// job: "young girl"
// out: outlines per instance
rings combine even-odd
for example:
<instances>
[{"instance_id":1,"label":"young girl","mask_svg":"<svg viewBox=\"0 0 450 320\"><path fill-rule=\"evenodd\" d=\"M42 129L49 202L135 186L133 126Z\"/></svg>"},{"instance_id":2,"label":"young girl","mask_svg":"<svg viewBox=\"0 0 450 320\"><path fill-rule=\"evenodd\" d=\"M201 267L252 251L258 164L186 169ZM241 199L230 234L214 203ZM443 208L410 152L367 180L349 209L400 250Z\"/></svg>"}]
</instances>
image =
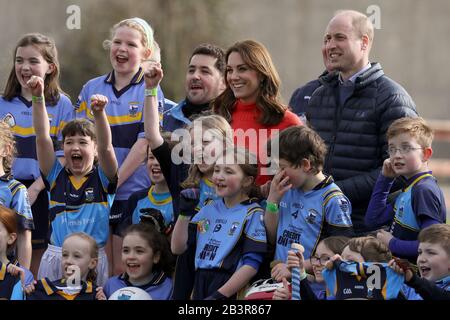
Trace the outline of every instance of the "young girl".
<instances>
[{"instance_id":1,"label":"young girl","mask_svg":"<svg viewBox=\"0 0 450 320\"><path fill-rule=\"evenodd\" d=\"M10 273L10 267L11 263L7 256L13 248L17 237L17 228L16 215L13 211L2 206L0 206L0 300L23 300L22 284L18 274L14 272ZM30 272L26 270L24 282L29 284L34 280Z\"/></svg>"},{"instance_id":2,"label":"young girl","mask_svg":"<svg viewBox=\"0 0 450 320\"><path fill-rule=\"evenodd\" d=\"M95 284L97 275L96 270L98 259L99 249L95 239L83 232L77 232L69 235L65 238L62 247L62 257L60 266L62 277L53 281L47 278L43 278L26 287L27 300L86 300L105 299L99 287L97 288Z\"/></svg>"},{"instance_id":3,"label":"young girl","mask_svg":"<svg viewBox=\"0 0 450 320\"><path fill-rule=\"evenodd\" d=\"M167 300L171 298L172 292L172 281L170 277L173 270L172 257L167 240L153 225L146 223L140 223L129 226L126 230L124 234L122 250L122 261L125 267L125 272L121 275L110 278L103 289L105 294L108 298L116 291L124 287L133 286L144 290L151 296L153 300Z\"/></svg>"},{"instance_id":4,"label":"young girl","mask_svg":"<svg viewBox=\"0 0 450 320\"><path fill-rule=\"evenodd\" d=\"M15 149L15 141L12 130L4 121L0 121L0 205L14 210L17 215L17 245L16 256L20 264L26 268L30 268L31 250L31 231L34 227L33 218L30 207L26 188L22 183L12 178L12 164L14 159Z\"/></svg>"},{"instance_id":5,"label":"young girl","mask_svg":"<svg viewBox=\"0 0 450 320\"><path fill-rule=\"evenodd\" d=\"M18 248L19 258L23 266L29 268L31 263L31 270L36 274L41 256L46 246L45 240L48 229L48 199L40 173L35 150L35 135L33 130L31 109L32 101L32 95L31 90L27 83L32 76L38 76L44 79L45 84L44 95L47 102L46 107L50 120L50 135L58 153L58 157L62 157L61 147L60 143L62 139L61 132L64 124L74 118L74 110L71 102L61 89L59 83L60 68L57 51L54 41L50 38L41 34L34 33L23 36L17 43L13 56L13 65L2 97L0 101L0 118L7 122L13 131L17 142L17 157L14 162L12 170L15 178L27 187L34 220L35 228L31 235L33 250L32 256L30 245L22 247L24 234L19 234ZM28 244L30 236L25 234Z\"/></svg>"},{"instance_id":6,"label":"young girl","mask_svg":"<svg viewBox=\"0 0 450 320\"><path fill-rule=\"evenodd\" d=\"M301 293L306 290L312 290L313 294L320 300L325 299L325 284L322 273L326 263L336 254L341 254L350 239L342 236L333 236L324 239L319 242L314 253L310 258L314 277L308 277L301 281ZM283 287L277 289L273 296L273 300L291 300L291 288L286 279L287 278L283 278ZM291 250L288 255L287 265L289 269L291 269L299 265L300 261L296 254Z\"/></svg>"},{"instance_id":7,"label":"young girl","mask_svg":"<svg viewBox=\"0 0 450 320\"><path fill-rule=\"evenodd\" d=\"M163 139L159 130L158 111L156 97L151 95L151 89L158 86L163 77L163 72L159 64L151 64L145 69L146 95L144 113L146 135L152 152L158 160L169 187L172 197L174 214L176 220L181 210L195 214L210 200L217 200L217 194L210 184L213 172L213 165L221 150L228 145L232 145L232 129L223 117L214 115L199 117L186 129L179 129L173 133L182 135L183 143L189 143L194 147L189 150L188 154L194 161L189 170L189 175L182 186L189 188L182 192L182 187L179 182L184 180L187 165L180 161L176 164L167 142ZM193 288L194 260L195 249L192 245L188 250L177 258L173 298L179 300L189 299Z\"/></svg>"},{"instance_id":8,"label":"young girl","mask_svg":"<svg viewBox=\"0 0 450 320\"><path fill-rule=\"evenodd\" d=\"M104 47L109 50L109 57L113 70L108 74L92 79L85 84L81 91L76 105L77 111L77 118L88 118L92 120L92 114L89 108L89 99L94 94L101 94L107 97L110 102L111 107L106 109L112 132L112 141L119 166L119 177L117 193L111 211L110 221L112 250L108 252L108 257L112 266L112 274L121 274L120 259L121 239L118 235L117 227L126 206L127 201L133 192L149 188L151 183L146 171L144 161L146 157L147 142L144 138L143 118L144 90L143 72L141 66L143 62L151 58L154 46L153 30L147 22L140 18L124 19L112 27L111 34L111 39L104 42ZM159 87L157 91L158 101L164 105L164 97Z\"/></svg>"},{"instance_id":9,"label":"young girl","mask_svg":"<svg viewBox=\"0 0 450 320\"><path fill-rule=\"evenodd\" d=\"M42 258L37 278L49 277L52 281L61 278L60 262L61 256L61 247L66 236L74 232L85 232L94 238L100 247L99 274L98 284L102 285L108 278L108 265L103 247L108 239L108 228L110 208L114 196L117 180L117 162L111 141L111 134L105 110L108 101L106 97L99 95L91 96L91 105L96 125L85 119L78 119L70 122L63 128L63 148L66 163L64 167L56 158L49 132L49 122L45 107L43 92L44 83L42 78L34 76L28 82L33 94L33 123L36 134L36 146L39 164L50 200L50 228L49 237L50 243ZM95 164L98 158L98 166Z\"/></svg>"},{"instance_id":10,"label":"young girl","mask_svg":"<svg viewBox=\"0 0 450 320\"><path fill-rule=\"evenodd\" d=\"M251 157L247 149L229 149L218 158L214 167L213 179L219 200L205 206L193 218L181 211L173 232L171 246L173 254L182 254L190 245L195 245L195 275L193 295L193 299L233 299L238 291L244 287L257 272L266 251L266 236L262 209L252 196L256 195L254 185L257 174L256 158ZM188 229L190 223L196 226L196 231L189 233Z\"/></svg>"}]
</instances>

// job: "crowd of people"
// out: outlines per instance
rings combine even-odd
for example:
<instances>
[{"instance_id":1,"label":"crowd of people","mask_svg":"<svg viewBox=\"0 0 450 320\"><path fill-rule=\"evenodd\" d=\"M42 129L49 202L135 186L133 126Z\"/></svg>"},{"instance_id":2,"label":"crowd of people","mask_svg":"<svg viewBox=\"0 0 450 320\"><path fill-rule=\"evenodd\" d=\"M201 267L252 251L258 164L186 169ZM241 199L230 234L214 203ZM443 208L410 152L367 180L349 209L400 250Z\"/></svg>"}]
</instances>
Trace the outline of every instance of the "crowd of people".
<instances>
[{"instance_id":1,"label":"crowd of people","mask_svg":"<svg viewBox=\"0 0 450 320\"><path fill-rule=\"evenodd\" d=\"M280 98L280 77L266 47L253 39L237 42L224 51L214 44L199 44L189 57L185 81L185 98L178 104L165 97L160 85L164 75L160 50L150 25L141 18L125 19L114 25L105 44L113 71L85 83L74 105L59 85L60 67L55 43L50 37L36 33L24 35L16 45L12 68L0 104L0 299L25 300L107 300L120 288L135 287L143 290L156 300L226 300L258 298L248 290L259 279L272 279L271 299L285 300L401 299L405 300L450 299L450 225L446 224L446 208L444 196L427 164L432 155L433 130L418 114L414 102L404 88L384 74L381 64L369 60L375 31L368 16L353 10L337 11L326 27L321 51L325 69L320 77L295 90L287 106ZM370 281L374 268L379 271L374 286ZM292 244L301 244L302 250L292 250Z\"/></svg>"}]
</instances>

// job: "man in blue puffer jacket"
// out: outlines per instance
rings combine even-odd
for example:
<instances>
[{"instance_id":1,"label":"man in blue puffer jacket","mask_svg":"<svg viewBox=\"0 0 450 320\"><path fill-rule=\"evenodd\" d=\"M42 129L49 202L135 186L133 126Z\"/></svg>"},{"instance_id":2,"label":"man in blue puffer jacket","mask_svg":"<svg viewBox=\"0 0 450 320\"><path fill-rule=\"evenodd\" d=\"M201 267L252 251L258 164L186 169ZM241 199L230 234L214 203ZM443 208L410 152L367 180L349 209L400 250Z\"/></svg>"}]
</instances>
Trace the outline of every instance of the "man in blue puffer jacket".
<instances>
[{"instance_id":1,"label":"man in blue puffer jacket","mask_svg":"<svg viewBox=\"0 0 450 320\"><path fill-rule=\"evenodd\" d=\"M387 129L394 120L406 116L417 117L415 104L404 88L386 76L380 64L369 62L369 54L373 41L374 28L367 16L359 12L347 10L338 12L328 24L324 39L326 67L334 70L318 78L321 84L312 94L308 103L304 105L306 117L310 124L326 142L329 150L326 158L324 172L333 176L336 183L350 200L353 208L352 219L356 235L365 234L370 231L364 224L364 216L376 180L384 160L388 157L386 134Z\"/></svg>"}]
</instances>

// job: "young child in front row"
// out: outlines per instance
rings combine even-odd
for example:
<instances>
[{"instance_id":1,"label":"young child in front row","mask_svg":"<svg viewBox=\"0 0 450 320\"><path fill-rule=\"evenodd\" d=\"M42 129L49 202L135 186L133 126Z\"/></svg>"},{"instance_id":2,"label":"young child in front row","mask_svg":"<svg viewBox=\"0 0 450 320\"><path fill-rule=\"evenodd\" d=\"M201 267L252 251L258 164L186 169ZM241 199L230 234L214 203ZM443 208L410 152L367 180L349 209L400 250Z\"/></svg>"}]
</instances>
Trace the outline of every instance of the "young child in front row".
<instances>
[{"instance_id":1,"label":"young child in front row","mask_svg":"<svg viewBox=\"0 0 450 320\"><path fill-rule=\"evenodd\" d=\"M418 245L417 236L421 229L436 223L446 223L446 207L443 194L431 172L428 167L428 162L432 155L432 149L433 131L422 118L402 118L393 122L387 132L389 158L384 161L382 170L375 185L365 218L366 225L373 228L385 225L390 225L390 232L382 230L377 233L377 237L387 246L395 256L416 261ZM394 207L387 202L388 195L395 179L400 176L407 178L407 185L395 201Z\"/></svg>"},{"instance_id":2,"label":"young child in front row","mask_svg":"<svg viewBox=\"0 0 450 320\"><path fill-rule=\"evenodd\" d=\"M283 277L289 279L292 275L286 266L287 253L293 242L302 244L305 249L304 255L307 260L315 250L320 239L332 236L344 236L351 237L352 233L351 210L351 204L330 176L324 175L322 171L326 152L326 147L324 142L316 132L306 126L295 126L283 130L275 139L279 138L279 166L280 170L274 177L271 183L264 219L266 225L269 243L276 245L274 260L279 262L272 268L271 275L276 281L281 282ZM311 268L308 259L305 264L308 272ZM275 150L271 150L271 159L275 157Z\"/></svg>"},{"instance_id":3,"label":"young child in front row","mask_svg":"<svg viewBox=\"0 0 450 320\"><path fill-rule=\"evenodd\" d=\"M421 277L419 277L409 268L402 266L394 260L390 260L390 265L398 272L405 275L405 284L409 287L413 289L414 293L412 296L406 296L412 300L420 299L427 300L450 300L450 225L444 224L434 224L421 230L418 237L419 244L417 264Z\"/></svg>"},{"instance_id":4,"label":"young child in front row","mask_svg":"<svg viewBox=\"0 0 450 320\"><path fill-rule=\"evenodd\" d=\"M104 300L105 298L101 288L95 285L97 275L96 271L99 249L95 239L83 232L77 232L69 235L65 238L62 247L62 256L59 267L62 275L61 278L53 281L47 278L43 278L26 287L25 291L27 295L26 300Z\"/></svg>"},{"instance_id":5,"label":"young child in front row","mask_svg":"<svg viewBox=\"0 0 450 320\"><path fill-rule=\"evenodd\" d=\"M64 168L56 158L49 132L49 121L43 96L43 79L33 76L29 81L33 96L33 123L36 134L36 145L39 165L50 200L50 224L49 246L42 258L37 278L48 278L52 281L62 277L60 265L61 250L64 239L73 232L84 232L93 237L96 241L100 248L100 256L98 266L98 276L97 284L102 285L108 278L108 265L106 256L103 248L108 238L110 209L114 197L117 180L117 171L118 167L111 140L111 133L104 108L108 102L106 97L99 95L91 96L91 106L95 121L95 126L87 119L78 119L70 122L63 128L63 147L66 164Z\"/></svg>"},{"instance_id":6,"label":"young child in front row","mask_svg":"<svg viewBox=\"0 0 450 320\"><path fill-rule=\"evenodd\" d=\"M263 211L255 199L251 199L255 193L254 184L258 171L256 159L251 156L248 150L228 148L227 152L218 158L214 167L213 180L216 187L216 194L222 198L205 206L192 218L192 211L185 212L181 211L175 226L172 238L171 247L173 254L181 254L190 246L195 245L195 274L193 296L193 300L208 299L233 299L238 291L244 287L256 274L266 251L266 233L263 218ZM188 229L190 223L196 226L196 231L189 233Z\"/></svg>"},{"instance_id":7,"label":"young child in front row","mask_svg":"<svg viewBox=\"0 0 450 320\"><path fill-rule=\"evenodd\" d=\"M121 275L110 278L105 285L103 289L105 294L108 298L116 291L122 288L130 286L137 287L144 290L151 296L153 300L167 300L171 298L172 294L172 282L171 275L173 270L172 255L170 251L169 244L164 235L157 231L154 225L144 222L130 226L125 230L124 234L122 250L122 261L126 271Z\"/></svg>"}]
</instances>

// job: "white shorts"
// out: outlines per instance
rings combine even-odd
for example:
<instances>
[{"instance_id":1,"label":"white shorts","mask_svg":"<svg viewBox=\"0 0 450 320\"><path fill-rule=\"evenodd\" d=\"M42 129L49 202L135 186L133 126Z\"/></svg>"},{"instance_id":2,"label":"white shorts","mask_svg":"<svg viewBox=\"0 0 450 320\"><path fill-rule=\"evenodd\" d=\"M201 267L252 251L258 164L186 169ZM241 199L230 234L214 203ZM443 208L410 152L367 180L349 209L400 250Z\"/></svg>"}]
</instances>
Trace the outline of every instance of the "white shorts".
<instances>
[{"instance_id":1,"label":"white shorts","mask_svg":"<svg viewBox=\"0 0 450 320\"><path fill-rule=\"evenodd\" d=\"M38 272L38 279L47 278L51 281L59 280L63 277L62 266L61 267L62 255L62 248L55 246L49 244L47 249L44 253L41 260ZM97 280L96 282L97 286L103 286L109 278L108 261L104 248L99 248L99 254L97 268Z\"/></svg>"}]
</instances>

